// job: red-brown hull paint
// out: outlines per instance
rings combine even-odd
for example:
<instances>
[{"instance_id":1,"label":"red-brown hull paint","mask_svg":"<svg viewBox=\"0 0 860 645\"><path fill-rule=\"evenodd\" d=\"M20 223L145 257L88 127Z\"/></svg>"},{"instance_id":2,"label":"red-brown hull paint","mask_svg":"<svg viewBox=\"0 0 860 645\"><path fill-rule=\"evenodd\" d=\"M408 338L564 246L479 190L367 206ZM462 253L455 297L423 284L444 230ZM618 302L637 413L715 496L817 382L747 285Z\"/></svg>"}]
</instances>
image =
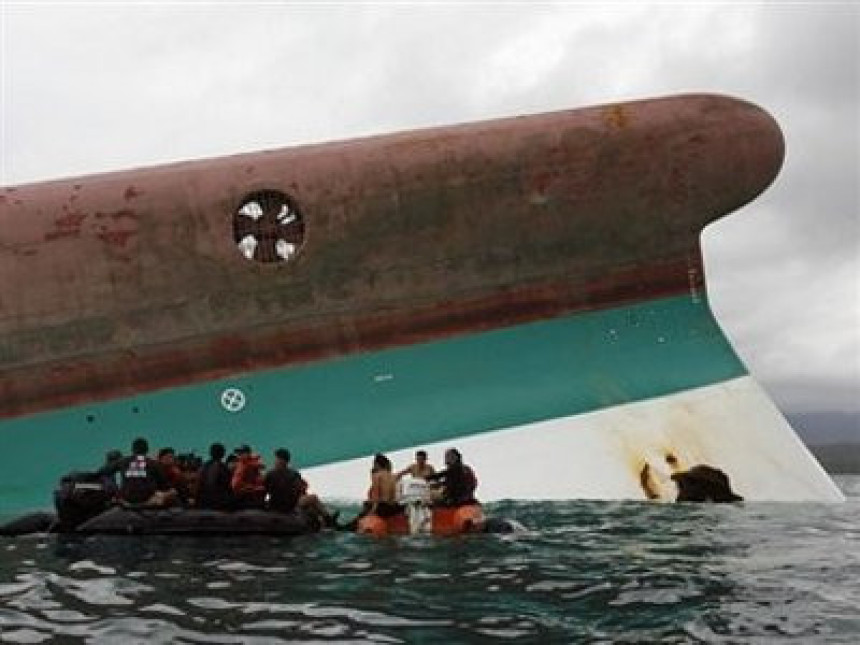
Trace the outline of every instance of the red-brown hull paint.
<instances>
[{"instance_id":1,"label":"red-brown hull paint","mask_svg":"<svg viewBox=\"0 0 860 645\"><path fill-rule=\"evenodd\" d=\"M0 190L0 418L191 383L210 378L412 343L685 292L702 293L704 287L699 235L704 225L750 201L772 182L785 154L780 130L770 116L751 104L720 96L690 95L426 130L8 188ZM307 230L304 244L293 262L261 265L240 255L232 233L232 215L249 192L266 189L282 190L299 204Z\"/></svg>"}]
</instances>

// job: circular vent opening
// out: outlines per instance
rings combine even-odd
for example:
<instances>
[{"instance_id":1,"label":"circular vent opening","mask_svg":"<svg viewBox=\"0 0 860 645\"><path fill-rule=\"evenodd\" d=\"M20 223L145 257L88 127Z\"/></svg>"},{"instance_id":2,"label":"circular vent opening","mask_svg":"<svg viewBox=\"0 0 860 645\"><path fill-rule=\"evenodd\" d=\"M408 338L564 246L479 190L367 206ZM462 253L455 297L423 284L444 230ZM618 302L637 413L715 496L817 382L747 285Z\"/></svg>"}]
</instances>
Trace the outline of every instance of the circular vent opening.
<instances>
[{"instance_id":1,"label":"circular vent opening","mask_svg":"<svg viewBox=\"0 0 860 645\"><path fill-rule=\"evenodd\" d=\"M304 240L304 222L295 202L282 192L273 190L261 190L246 196L234 214L234 240L243 257L265 263L285 262L291 260L299 250Z\"/></svg>"}]
</instances>

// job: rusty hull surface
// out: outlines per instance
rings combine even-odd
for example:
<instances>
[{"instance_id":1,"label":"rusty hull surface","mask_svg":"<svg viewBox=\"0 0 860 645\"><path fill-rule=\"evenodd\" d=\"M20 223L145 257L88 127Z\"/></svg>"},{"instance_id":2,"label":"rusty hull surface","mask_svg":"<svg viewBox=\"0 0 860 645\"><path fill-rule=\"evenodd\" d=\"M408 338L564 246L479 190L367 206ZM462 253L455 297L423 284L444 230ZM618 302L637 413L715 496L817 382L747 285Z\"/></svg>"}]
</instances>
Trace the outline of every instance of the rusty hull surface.
<instances>
[{"instance_id":1,"label":"rusty hull surface","mask_svg":"<svg viewBox=\"0 0 860 645\"><path fill-rule=\"evenodd\" d=\"M701 293L704 287L699 238L704 225L746 204L768 186L779 171L785 150L780 129L769 115L750 103L714 95L690 95L431 129L0 189L0 419L216 377L422 341L683 292ZM242 256L233 237L233 216L246 194L265 189L281 190L297 202L305 222L304 244L291 262L264 265Z\"/></svg>"}]
</instances>

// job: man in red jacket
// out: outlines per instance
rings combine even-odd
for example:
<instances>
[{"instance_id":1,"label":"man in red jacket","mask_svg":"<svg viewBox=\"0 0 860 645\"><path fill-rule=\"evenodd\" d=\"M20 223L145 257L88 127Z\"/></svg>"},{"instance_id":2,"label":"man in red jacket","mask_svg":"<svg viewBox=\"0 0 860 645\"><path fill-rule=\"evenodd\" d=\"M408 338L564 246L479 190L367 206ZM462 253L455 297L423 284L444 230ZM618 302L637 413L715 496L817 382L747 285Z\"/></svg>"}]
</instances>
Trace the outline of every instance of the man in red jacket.
<instances>
[{"instance_id":1,"label":"man in red jacket","mask_svg":"<svg viewBox=\"0 0 860 645\"><path fill-rule=\"evenodd\" d=\"M235 450L237 457L237 464L231 482L234 497L237 508L263 508L264 506L266 492L262 473L264 466L259 455L254 453L248 445L243 445Z\"/></svg>"}]
</instances>

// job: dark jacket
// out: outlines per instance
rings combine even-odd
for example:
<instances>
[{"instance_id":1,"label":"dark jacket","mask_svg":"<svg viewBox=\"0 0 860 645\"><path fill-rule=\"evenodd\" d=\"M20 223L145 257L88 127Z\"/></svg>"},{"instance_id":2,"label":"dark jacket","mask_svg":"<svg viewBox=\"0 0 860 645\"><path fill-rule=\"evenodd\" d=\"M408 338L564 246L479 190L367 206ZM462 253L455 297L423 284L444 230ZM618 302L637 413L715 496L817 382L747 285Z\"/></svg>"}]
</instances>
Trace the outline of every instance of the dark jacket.
<instances>
[{"instance_id":1,"label":"dark jacket","mask_svg":"<svg viewBox=\"0 0 860 645\"><path fill-rule=\"evenodd\" d=\"M477 503L474 494L477 484L477 480L471 468L463 463L456 463L441 471L427 477L427 482L439 481L443 487L440 505L445 506L458 506Z\"/></svg>"},{"instance_id":2,"label":"dark jacket","mask_svg":"<svg viewBox=\"0 0 860 645\"><path fill-rule=\"evenodd\" d=\"M198 478L198 485L195 505L199 508L217 510L229 510L234 506L234 500L231 485L231 473L229 469L222 461L211 459L202 466Z\"/></svg>"},{"instance_id":3,"label":"dark jacket","mask_svg":"<svg viewBox=\"0 0 860 645\"><path fill-rule=\"evenodd\" d=\"M121 499L133 504L140 504L149 500L156 491L169 489L169 484L165 475L158 462L143 455L125 457L117 463L117 467L121 480L119 495Z\"/></svg>"},{"instance_id":4,"label":"dark jacket","mask_svg":"<svg viewBox=\"0 0 860 645\"><path fill-rule=\"evenodd\" d=\"M291 512L295 509L299 499L307 491L307 484L296 470L289 468L281 468L275 467L267 472L264 479L265 490L268 496L268 508L280 512Z\"/></svg>"}]
</instances>

